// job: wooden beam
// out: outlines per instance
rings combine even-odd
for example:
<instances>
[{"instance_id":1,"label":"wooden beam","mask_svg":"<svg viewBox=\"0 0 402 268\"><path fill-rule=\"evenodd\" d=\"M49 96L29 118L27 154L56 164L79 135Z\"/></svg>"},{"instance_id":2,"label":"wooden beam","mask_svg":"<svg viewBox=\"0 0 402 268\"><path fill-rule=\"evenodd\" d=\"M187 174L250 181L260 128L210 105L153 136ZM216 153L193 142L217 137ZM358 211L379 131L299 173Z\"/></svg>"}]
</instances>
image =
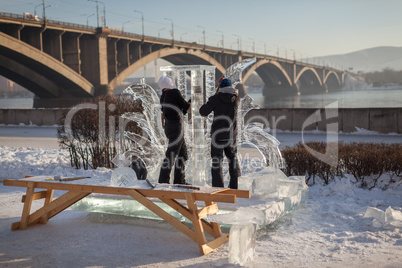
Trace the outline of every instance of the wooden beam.
<instances>
[{"instance_id":1,"label":"wooden beam","mask_svg":"<svg viewBox=\"0 0 402 268\"><path fill-rule=\"evenodd\" d=\"M224 244L229 241L229 234L224 235L204 245L202 245L202 253L205 255L220 247Z\"/></svg>"},{"instance_id":2,"label":"wooden beam","mask_svg":"<svg viewBox=\"0 0 402 268\"><path fill-rule=\"evenodd\" d=\"M99 193L119 195L128 195L127 188L123 187L101 186L90 185L72 184L50 181L48 182L38 181L40 182L35 182L35 187L41 189L49 189L58 190L73 191L91 193ZM163 198L172 199L181 199L185 200L187 191L169 191L154 189L135 189L144 196L149 197ZM198 193L194 193L196 200L203 201L207 201L227 203L236 203L236 196L233 194L224 194ZM7 179L3 181L4 186L26 187L29 181L25 180L15 180Z\"/></svg>"},{"instance_id":3,"label":"wooden beam","mask_svg":"<svg viewBox=\"0 0 402 268\"><path fill-rule=\"evenodd\" d=\"M204 231L200 218L198 217L197 210L197 206L195 196L195 194L191 193L187 193L186 196L187 203L189 211L192 215L191 219L193 224L196 237L196 242L198 243L200 250L203 254L205 254L203 249L202 246L207 243L207 241L205 237Z\"/></svg>"},{"instance_id":4,"label":"wooden beam","mask_svg":"<svg viewBox=\"0 0 402 268\"><path fill-rule=\"evenodd\" d=\"M186 207L185 207L177 201L176 200L168 199L159 199L161 200L174 209L185 217L191 221L192 221L192 216L193 216ZM201 220L204 230L206 231L210 234L215 237L215 232L211 226L210 223L203 219Z\"/></svg>"},{"instance_id":5,"label":"wooden beam","mask_svg":"<svg viewBox=\"0 0 402 268\"><path fill-rule=\"evenodd\" d=\"M219 211L217 204L212 204L210 205L205 207L201 209L197 210L198 217L201 219L201 218L205 218L208 215L213 215L218 213Z\"/></svg>"},{"instance_id":6,"label":"wooden beam","mask_svg":"<svg viewBox=\"0 0 402 268\"><path fill-rule=\"evenodd\" d=\"M23 230L24 229L26 229L28 224L28 220L30 212L33 199L33 196L35 188L35 182L29 182L27 186L26 196L23 209L20 223L19 228Z\"/></svg>"},{"instance_id":7,"label":"wooden beam","mask_svg":"<svg viewBox=\"0 0 402 268\"><path fill-rule=\"evenodd\" d=\"M186 235L194 241L197 242L196 237L196 236L193 230L192 230L173 216L168 213L164 210L151 201L141 194L138 190L132 189L128 190L127 189L127 194L153 212L160 217L166 221L174 227Z\"/></svg>"},{"instance_id":8,"label":"wooden beam","mask_svg":"<svg viewBox=\"0 0 402 268\"><path fill-rule=\"evenodd\" d=\"M60 198L60 197L54 200L47 205L48 209L47 218L49 219L55 216L72 205L89 195L89 193L73 192L69 192L64 195L71 193L71 195L66 197L59 203L53 206L49 206L51 205ZM62 197L65 195L61 196Z\"/></svg>"},{"instance_id":9,"label":"wooden beam","mask_svg":"<svg viewBox=\"0 0 402 268\"><path fill-rule=\"evenodd\" d=\"M236 195L237 198L251 198L251 194L249 190L242 190L226 188L225 189L224 191L220 191L219 193L224 194ZM215 194L214 192L213 194Z\"/></svg>"},{"instance_id":10,"label":"wooden beam","mask_svg":"<svg viewBox=\"0 0 402 268\"><path fill-rule=\"evenodd\" d=\"M46 195L47 191L42 191L38 192L34 192L32 196L32 200L36 200L46 198ZM23 195L22 198L21 202L24 203L26 199L26 195Z\"/></svg>"},{"instance_id":11,"label":"wooden beam","mask_svg":"<svg viewBox=\"0 0 402 268\"><path fill-rule=\"evenodd\" d=\"M51 190L47 190L46 193L44 204L44 206L48 205L53 199L54 190L52 188ZM43 224L46 224L49 218L48 212L47 214L46 214L41 217L39 222Z\"/></svg>"},{"instance_id":12,"label":"wooden beam","mask_svg":"<svg viewBox=\"0 0 402 268\"><path fill-rule=\"evenodd\" d=\"M212 231L211 235L212 235L216 238L220 237L222 234L222 232L219 224L215 222L211 222L210 224ZM213 202L207 201L205 202L206 206L209 206L213 204Z\"/></svg>"}]
</instances>

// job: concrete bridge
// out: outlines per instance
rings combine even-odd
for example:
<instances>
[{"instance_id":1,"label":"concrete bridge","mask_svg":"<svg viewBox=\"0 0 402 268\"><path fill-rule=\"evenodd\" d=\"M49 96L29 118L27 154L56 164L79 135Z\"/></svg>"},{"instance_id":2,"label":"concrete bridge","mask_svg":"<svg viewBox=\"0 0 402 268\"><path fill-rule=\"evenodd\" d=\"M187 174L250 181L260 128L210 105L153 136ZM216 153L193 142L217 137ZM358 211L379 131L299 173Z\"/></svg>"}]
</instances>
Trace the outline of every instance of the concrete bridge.
<instances>
[{"instance_id":1,"label":"concrete bridge","mask_svg":"<svg viewBox=\"0 0 402 268\"><path fill-rule=\"evenodd\" d=\"M132 74L147 64L161 58L175 65L211 65L216 66L217 78L223 74L227 67L245 58L256 57L258 61L243 72L243 83L255 71L265 83L264 96L283 94L291 95L324 92L339 89L343 84L346 73L332 68L304 63L293 60L267 55L210 46L204 44L183 42L171 39L158 38L123 32L119 30L104 27L98 28L64 22L48 20L40 21L20 15L0 12L0 75L5 77L23 86L35 94L34 107L67 107L78 103L84 99L112 93L114 88ZM239 90L244 92L244 88L241 84Z\"/></svg>"}]
</instances>

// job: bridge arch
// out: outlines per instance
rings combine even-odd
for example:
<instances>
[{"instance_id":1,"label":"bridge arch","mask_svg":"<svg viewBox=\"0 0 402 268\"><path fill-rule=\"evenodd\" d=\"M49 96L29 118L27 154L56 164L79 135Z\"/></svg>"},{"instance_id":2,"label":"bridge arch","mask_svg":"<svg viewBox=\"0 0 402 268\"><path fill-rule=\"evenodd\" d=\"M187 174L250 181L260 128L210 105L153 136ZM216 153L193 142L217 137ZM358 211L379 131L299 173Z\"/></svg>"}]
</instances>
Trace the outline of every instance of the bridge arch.
<instances>
[{"instance_id":1,"label":"bridge arch","mask_svg":"<svg viewBox=\"0 0 402 268\"><path fill-rule=\"evenodd\" d=\"M117 76L109 83L109 86L112 90L132 74L147 64L161 58L172 63L172 64L177 65L183 64L190 65L203 65L201 64L216 66L218 75L224 73L225 69L219 62L209 55L199 50L187 50L183 48L165 48L147 55L132 64L123 71Z\"/></svg>"},{"instance_id":2,"label":"bridge arch","mask_svg":"<svg viewBox=\"0 0 402 268\"><path fill-rule=\"evenodd\" d=\"M315 77L321 86L322 86L323 83L320 78L316 70L312 68L308 67L305 67L301 70L300 70L296 77L295 82L298 82L303 74L310 71L315 75Z\"/></svg>"},{"instance_id":3,"label":"bridge arch","mask_svg":"<svg viewBox=\"0 0 402 268\"><path fill-rule=\"evenodd\" d=\"M243 78L243 81L246 81L252 73L258 69L262 66L269 64L274 66L283 74L284 78L287 83L287 85L291 87L293 85L292 81L290 77L286 71L282 66L281 64L276 61L268 60L265 59L258 61L253 65L251 67L245 74Z\"/></svg>"},{"instance_id":4,"label":"bridge arch","mask_svg":"<svg viewBox=\"0 0 402 268\"><path fill-rule=\"evenodd\" d=\"M89 81L66 65L44 52L26 43L8 35L0 32L0 74L27 88L40 98L67 97L89 97L94 95L94 87Z\"/></svg>"},{"instance_id":5,"label":"bridge arch","mask_svg":"<svg viewBox=\"0 0 402 268\"><path fill-rule=\"evenodd\" d=\"M328 89L328 90L332 90L339 89L340 88L342 84L337 73L333 71L330 71L325 75L324 80L324 84L326 84Z\"/></svg>"},{"instance_id":6,"label":"bridge arch","mask_svg":"<svg viewBox=\"0 0 402 268\"><path fill-rule=\"evenodd\" d=\"M322 80L315 69L310 67L303 67L297 74L295 80L295 84L298 84L301 93L316 93L317 91L321 91L325 90L326 92L326 87Z\"/></svg>"}]
</instances>

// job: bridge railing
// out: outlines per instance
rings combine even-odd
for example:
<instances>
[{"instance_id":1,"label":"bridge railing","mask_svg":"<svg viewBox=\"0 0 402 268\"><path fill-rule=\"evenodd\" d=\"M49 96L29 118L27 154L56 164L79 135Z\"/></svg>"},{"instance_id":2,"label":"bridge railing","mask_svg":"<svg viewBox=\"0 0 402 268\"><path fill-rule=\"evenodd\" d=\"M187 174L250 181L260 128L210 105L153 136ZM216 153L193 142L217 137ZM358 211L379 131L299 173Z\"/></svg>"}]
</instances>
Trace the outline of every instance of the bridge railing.
<instances>
[{"instance_id":1,"label":"bridge railing","mask_svg":"<svg viewBox=\"0 0 402 268\"><path fill-rule=\"evenodd\" d=\"M32 13L24 12L24 15L5 12L0 12L0 16L18 19L20 20L39 23L43 23L43 18L38 18L40 17L30 14ZM47 19L45 23L67 26L77 28L81 28L94 30L97 28L93 26L67 22Z\"/></svg>"},{"instance_id":2,"label":"bridge railing","mask_svg":"<svg viewBox=\"0 0 402 268\"><path fill-rule=\"evenodd\" d=\"M96 27L87 25L72 23L60 21L52 20L46 20L48 24L49 23L61 25L72 27L78 28L82 28L94 30L96 29Z\"/></svg>"},{"instance_id":3,"label":"bridge railing","mask_svg":"<svg viewBox=\"0 0 402 268\"><path fill-rule=\"evenodd\" d=\"M26 19L24 18L28 16L27 15L23 15L11 13L5 12L0 12L0 16L15 18L20 19ZM27 12L26 14L28 14Z\"/></svg>"},{"instance_id":4,"label":"bridge railing","mask_svg":"<svg viewBox=\"0 0 402 268\"><path fill-rule=\"evenodd\" d=\"M6 17L16 19L22 21L28 21L32 23L41 24L43 23L43 19L26 12L25 11L23 15L0 11L0 17ZM174 44L182 44L189 45L194 48L199 49L208 49L217 50L221 49L227 51L239 52L237 50L227 49L226 47L225 49L212 46L195 42L191 43L174 40ZM46 20L46 23L51 24L63 25L64 26L83 29L96 30L97 27L86 25L54 20ZM280 61L292 62L295 60L257 53L248 51L247 50L243 51L252 56L261 58L268 57ZM143 37L141 34L126 32L122 29L110 27L111 33L121 35L130 36L141 39ZM340 71L335 68L328 66L322 66L305 62L299 61L299 63L312 68L322 69L322 68L335 71ZM168 43L172 42L172 39L163 38L150 36L144 36L147 41L152 41Z\"/></svg>"}]
</instances>

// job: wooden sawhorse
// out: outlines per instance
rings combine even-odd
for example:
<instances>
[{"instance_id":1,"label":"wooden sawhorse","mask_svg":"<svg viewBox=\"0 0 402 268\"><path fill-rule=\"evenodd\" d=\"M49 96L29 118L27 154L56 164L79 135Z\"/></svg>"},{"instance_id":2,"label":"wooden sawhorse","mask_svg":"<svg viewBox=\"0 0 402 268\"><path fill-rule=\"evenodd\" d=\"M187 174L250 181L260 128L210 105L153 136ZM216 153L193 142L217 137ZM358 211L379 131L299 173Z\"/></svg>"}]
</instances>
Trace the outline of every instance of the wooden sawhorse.
<instances>
[{"instance_id":1,"label":"wooden sawhorse","mask_svg":"<svg viewBox=\"0 0 402 268\"><path fill-rule=\"evenodd\" d=\"M219 224L214 222L209 222L204 219L207 215L219 213L217 202L230 203L236 203L236 197L243 198L250 198L250 191L240 190L236 190L225 188L211 188L211 192L204 192L187 190L175 191L171 190L149 189L138 189L122 187L103 186L76 184L61 182L39 180L34 177L19 180L7 179L2 182L6 186L10 186L23 187L27 188L26 193L22 198L24 205L22 213L21 220L12 224L11 230L23 230L30 226L40 223L45 224L48 220L88 195L92 193L98 193L116 195L125 195L129 196L140 203L197 243L202 254L207 254L218 248L228 241L229 234L222 235L221 229ZM193 229L189 227L164 210L148 198L157 198L165 203L190 220L193 225ZM44 203L42 207L31 214L31 205L33 200L44 199ZM53 196L54 190L60 190L68 192L54 200ZM214 240L208 242L205 236L205 231L214 237ZM196 201L204 201L205 207L199 209L197 205ZM177 200L186 200L187 207L178 202ZM44 191L35 192L35 189L44 189Z\"/></svg>"}]
</instances>

